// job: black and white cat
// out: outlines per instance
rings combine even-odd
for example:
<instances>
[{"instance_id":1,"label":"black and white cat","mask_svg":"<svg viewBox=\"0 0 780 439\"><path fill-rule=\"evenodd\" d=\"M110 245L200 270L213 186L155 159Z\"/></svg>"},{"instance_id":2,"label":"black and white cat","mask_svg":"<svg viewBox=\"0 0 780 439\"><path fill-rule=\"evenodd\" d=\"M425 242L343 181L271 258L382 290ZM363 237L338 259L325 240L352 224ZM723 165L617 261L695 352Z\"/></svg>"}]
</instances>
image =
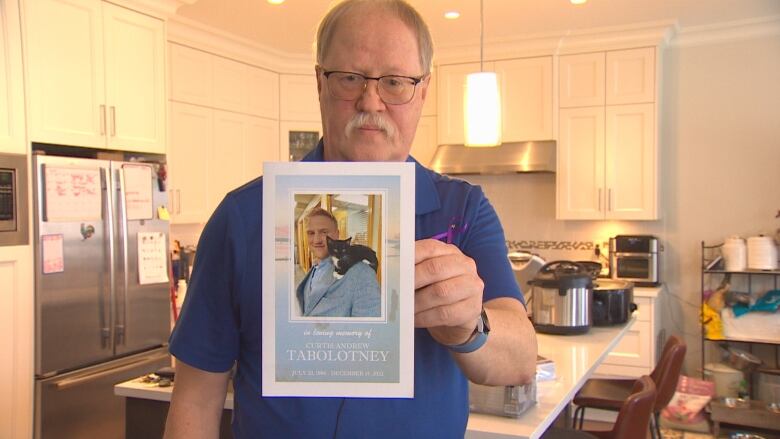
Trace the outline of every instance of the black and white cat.
<instances>
[{"instance_id":1,"label":"black and white cat","mask_svg":"<svg viewBox=\"0 0 780 439\"><path fill-rule=\"evenodd\" d=\"M366 246L360 245L351 245L351 237L343 240L340 240L327 237L327 246L329 254L332 257L335 268L334 277L341 278L354 264L362 262L368 264L376 273L378 262L375 251Z\"/></svg>"}]
</instances>

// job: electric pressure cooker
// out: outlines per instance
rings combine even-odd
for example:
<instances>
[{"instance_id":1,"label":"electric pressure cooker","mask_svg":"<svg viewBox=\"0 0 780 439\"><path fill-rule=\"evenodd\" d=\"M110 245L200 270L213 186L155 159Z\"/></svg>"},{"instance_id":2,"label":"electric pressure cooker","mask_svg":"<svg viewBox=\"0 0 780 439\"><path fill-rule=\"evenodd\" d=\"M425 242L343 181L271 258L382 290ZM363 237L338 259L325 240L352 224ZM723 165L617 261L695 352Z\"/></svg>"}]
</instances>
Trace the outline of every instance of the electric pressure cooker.
<instances>
[{"instance_id":1,"label":"electric pressure cooker","mask_svg":"<svg viewBox=\"0 0 780 439\"><path fill-rule=\"evenodd\" d=\"M592 320L591 307L593 296L593 281L586 267L578 263L569 261L555 261L544 265L533 280L527 282L532 286L533 296L533 321L535 329L540 333L561 334L580 334L585 333L590 329Z\"/></svg>"}]
</instances>

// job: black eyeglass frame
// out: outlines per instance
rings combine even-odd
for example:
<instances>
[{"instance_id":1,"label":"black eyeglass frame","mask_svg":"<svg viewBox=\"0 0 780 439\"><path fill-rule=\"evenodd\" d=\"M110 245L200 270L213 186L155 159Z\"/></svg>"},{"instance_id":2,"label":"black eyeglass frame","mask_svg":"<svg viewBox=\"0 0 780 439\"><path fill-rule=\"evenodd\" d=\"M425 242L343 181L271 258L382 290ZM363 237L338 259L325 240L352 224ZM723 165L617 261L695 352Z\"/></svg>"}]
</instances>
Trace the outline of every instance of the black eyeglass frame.
<instances>
[{"instance_id":1,"label":"black eyeglass frame","mask_svg":"<svg viewBox=\"0 0 780 439\"><path fill-rule=\"evenodd\" d=\"M379 83L381 79L389 77L408 79L412 81L413 91L412 95L406 102L398 103L391 103L387 102L380 96L383 102L388 105L405 105L412 101L415 95L417 86L429 75L427 73L419 77L415 77L400 75L384 75L377 77L371 77L358 73L354 72L333 70L329 71L323 69L319 67L320 71L327 80L331 74L338 73L354 75L361 77L365 80L361 94L365 91L369 80L375 80ZM335 96L331 89L330 94L337 99L348 101L357 99L360 95L359 95L352 99L346 99Z\"/></svg>"}]
</instances>

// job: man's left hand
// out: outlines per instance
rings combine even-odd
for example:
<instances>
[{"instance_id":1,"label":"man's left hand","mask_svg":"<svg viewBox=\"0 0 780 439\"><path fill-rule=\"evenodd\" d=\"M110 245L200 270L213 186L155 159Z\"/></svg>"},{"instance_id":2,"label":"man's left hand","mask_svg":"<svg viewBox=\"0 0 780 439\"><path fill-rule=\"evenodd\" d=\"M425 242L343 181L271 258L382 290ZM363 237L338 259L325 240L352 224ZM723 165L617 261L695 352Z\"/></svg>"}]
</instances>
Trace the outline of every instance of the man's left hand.
<instances>
[{"instance_id":1,"label":"man's left hand","mask_svg":"<svg viewBox=\"0 0 780 439\"><path fill-rule=\"evenodd\" d=\"M482 300L484 283L478 275L475 262L469 257L463 254L456 246L432 239L425 239L415 242L415 326L428 329L435 340L444 345L456 345L466 342L472 335L482 308Z\"/></svg>"}]
</instances>

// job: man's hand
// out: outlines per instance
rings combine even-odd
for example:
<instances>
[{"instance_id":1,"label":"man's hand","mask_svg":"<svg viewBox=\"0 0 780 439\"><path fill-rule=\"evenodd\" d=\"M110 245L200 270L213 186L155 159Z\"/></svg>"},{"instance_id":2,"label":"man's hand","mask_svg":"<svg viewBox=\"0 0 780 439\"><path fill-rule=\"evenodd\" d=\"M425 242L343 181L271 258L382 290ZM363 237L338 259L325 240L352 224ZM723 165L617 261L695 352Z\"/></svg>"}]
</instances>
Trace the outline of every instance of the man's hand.
<instances>
[{"instance_id":1,"label":"man's hand","mask_svg":"<svg viewBox=\"0 0 780 439\"><path fill-rule=\"evenodd\" d=\"M475 329L482 307L483 283L478 275L475 262L469 257L463 254L456 246L432 239L415 241L415 326L428 329L435 340L444 345L457 345L467 341Z\"/></svg>"}]
</instances>

